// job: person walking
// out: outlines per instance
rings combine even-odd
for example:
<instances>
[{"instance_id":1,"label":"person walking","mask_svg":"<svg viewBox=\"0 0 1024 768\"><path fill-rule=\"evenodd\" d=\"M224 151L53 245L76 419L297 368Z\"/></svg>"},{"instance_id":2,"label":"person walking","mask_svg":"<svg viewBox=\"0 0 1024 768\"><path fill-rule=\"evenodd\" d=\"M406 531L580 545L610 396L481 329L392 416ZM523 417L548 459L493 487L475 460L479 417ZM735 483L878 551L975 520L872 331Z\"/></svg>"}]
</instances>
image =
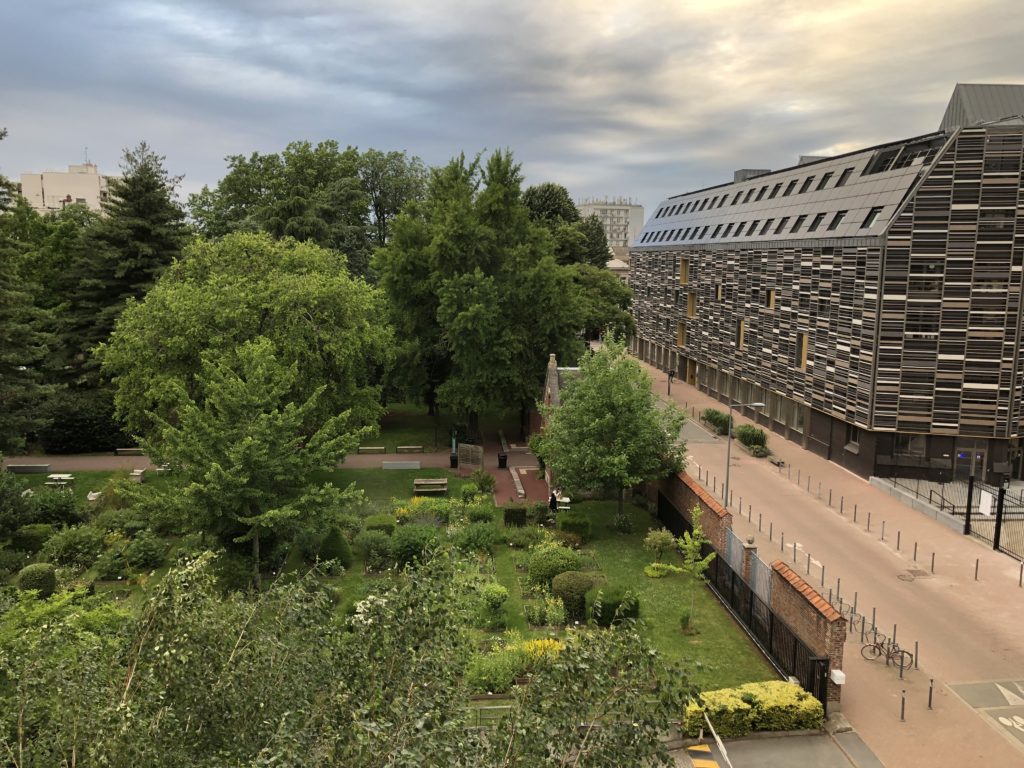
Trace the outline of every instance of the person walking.
<instances>
[{"instance_id":1,"label":"person walking","mask_svg":"<svg viewBox=\"0 0 1024 768\"><path fill-rule=\"evenodd\" d=\"M552 489L548 504L550 513L553 517L556 513L558 504L558 499L560 495L559 489L555 488L556 489Z\"/></svg>"}]
</instances>

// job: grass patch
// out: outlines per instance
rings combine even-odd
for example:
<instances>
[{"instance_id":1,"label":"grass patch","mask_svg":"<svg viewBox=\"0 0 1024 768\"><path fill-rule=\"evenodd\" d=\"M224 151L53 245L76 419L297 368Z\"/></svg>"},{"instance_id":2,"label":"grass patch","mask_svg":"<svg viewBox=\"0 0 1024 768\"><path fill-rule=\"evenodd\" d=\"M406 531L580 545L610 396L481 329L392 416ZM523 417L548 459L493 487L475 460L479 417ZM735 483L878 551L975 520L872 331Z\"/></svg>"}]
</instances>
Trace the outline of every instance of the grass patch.
<instances>
[{"instance_id":1,"label":"grass patch","mask_svg":"<svg viewBox=\"0 0 1024 768\"><path fill-rule=\"evenodd\" d=\"M383 445L388 452L395 452L398 445L422 445L426 451L448 451L451 447L451 428L461 420L447 411L443 411L436 417L428 415L426 405L406 402L389 404L387 412L381 419L379 436L364 440L364 445ZM497 411L484 412L480 417L481 430L489 437L495 437L499 429L503 430L509 439L515 439L519 432L518 411Z\"/></svg>"},{"instance_id":2,"label":"grass patch","mask_svg":"<svg viewBox=\"0 0 1024 768\"><path fill-rule=\"evenodd\" d=\"M448 478L448 497L457 497L460 493L463 485L469 484L468 478L462 478L450 470L442 468L426 468L415 470L397 470L373 469L340 469L322 473L317 479L329 480L337 486L344 488L352 483L363 492L369 501L380 503L389 502L392 498L407 499L412 497L413 481L418 478Z\"/></svg>"}]
</instances>

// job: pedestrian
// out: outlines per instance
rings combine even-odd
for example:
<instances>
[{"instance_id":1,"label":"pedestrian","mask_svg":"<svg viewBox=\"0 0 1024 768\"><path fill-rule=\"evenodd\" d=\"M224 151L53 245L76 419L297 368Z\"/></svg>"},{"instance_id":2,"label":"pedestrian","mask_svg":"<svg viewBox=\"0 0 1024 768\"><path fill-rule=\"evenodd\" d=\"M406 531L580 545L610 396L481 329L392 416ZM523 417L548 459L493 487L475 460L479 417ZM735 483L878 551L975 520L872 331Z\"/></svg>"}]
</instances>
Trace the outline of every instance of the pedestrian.
<instances>
[{"instance_id":1,"label":"pedestrian","mask_svg":"<svg viewBox=\"0 0 1024 768\"><path fill-rule=\"evenodd\" d=\"M555 488L556 489L552 489L548 504L551 515L555 514L557 510L558 500L560 493L559 489Z\"/></svg>"}]
</instances>

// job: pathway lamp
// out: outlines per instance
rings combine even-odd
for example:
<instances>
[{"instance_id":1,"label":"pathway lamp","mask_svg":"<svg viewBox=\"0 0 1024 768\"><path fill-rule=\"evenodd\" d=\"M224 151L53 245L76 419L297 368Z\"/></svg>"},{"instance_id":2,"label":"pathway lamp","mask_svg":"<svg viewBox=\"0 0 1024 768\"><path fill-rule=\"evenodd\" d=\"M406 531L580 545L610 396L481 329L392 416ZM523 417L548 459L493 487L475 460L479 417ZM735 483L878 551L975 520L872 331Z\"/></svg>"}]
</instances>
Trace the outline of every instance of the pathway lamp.
<instances>
[{"instance_id":1,"label":"pathway lamp","mask_svg":"<svg viewBox=\"0 0 1024 768\"><path fill-rule=\"evenodd\" d=\"M762 402L740 403L734 403L730 398L729 403L726 467L723 494L724 503L727 509L729 506L729 481L731 461L731 444L733 427L732 411L734 407L739 408L749 407L750 408L763 408L767 406Z\"/></svg>"}]
</instances>

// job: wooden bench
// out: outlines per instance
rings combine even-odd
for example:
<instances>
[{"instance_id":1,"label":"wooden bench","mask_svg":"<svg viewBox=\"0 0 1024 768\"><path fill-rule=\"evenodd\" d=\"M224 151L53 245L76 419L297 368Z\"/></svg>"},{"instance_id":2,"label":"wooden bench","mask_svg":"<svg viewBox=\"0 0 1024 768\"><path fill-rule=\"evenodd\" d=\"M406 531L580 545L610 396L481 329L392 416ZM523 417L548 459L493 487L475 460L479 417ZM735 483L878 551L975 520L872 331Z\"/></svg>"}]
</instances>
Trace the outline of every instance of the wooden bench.
<instances>
[{"instance_id":1,"label":"wooden bench","mask_svg":"<svg viewBox=\"0 0 1024 768\"><path fill-rule=\"evenodd\" d=\"M358 446L357 451L358 454L382 454L386 453L385 446Z\"/></svg>"},{"instance_id":2,"label":"wooden bench","mask_svg":"<svg viewBox=\"0 0 1024 768\"><path fill-rule=\"evenodd\" d=\"M50 464L10 464L5 468L9 471L16 474L48 474L50 469Z\"/></svg>"},{"instance_id":3,"label":"wooden bench","mask_svg":"<svg viewBox=\"0 0 1024 768\"><path fill-rule=\"evenodd\" d=\"M115 449L115 455L120 456L140 456L144 455L143 449L139 447L126 447L124 448L119 448Z\"/></svg>"},{"instance_id":4,"label":"wooden bench","mask_svg":"<svg viewBox=\"0 0 1024 768\"><path fill-rule=\"evenodd\" d=\"M423 453L424 449L422 445L407 445L401 446L401 445L396 448L397 453Z\"/></svg>"},{"instance_id":5,"label":"wooden bench","mask_svg":"<svg viewBox=\"0 0 1024 768\"><path fill-rule=\"evenodd\" d=\"M438 494L447 495L448 489L448 480L445 478L428 478L424 479L414 479L413 491L414 495Z\"/></svg>"}]
</instances>

